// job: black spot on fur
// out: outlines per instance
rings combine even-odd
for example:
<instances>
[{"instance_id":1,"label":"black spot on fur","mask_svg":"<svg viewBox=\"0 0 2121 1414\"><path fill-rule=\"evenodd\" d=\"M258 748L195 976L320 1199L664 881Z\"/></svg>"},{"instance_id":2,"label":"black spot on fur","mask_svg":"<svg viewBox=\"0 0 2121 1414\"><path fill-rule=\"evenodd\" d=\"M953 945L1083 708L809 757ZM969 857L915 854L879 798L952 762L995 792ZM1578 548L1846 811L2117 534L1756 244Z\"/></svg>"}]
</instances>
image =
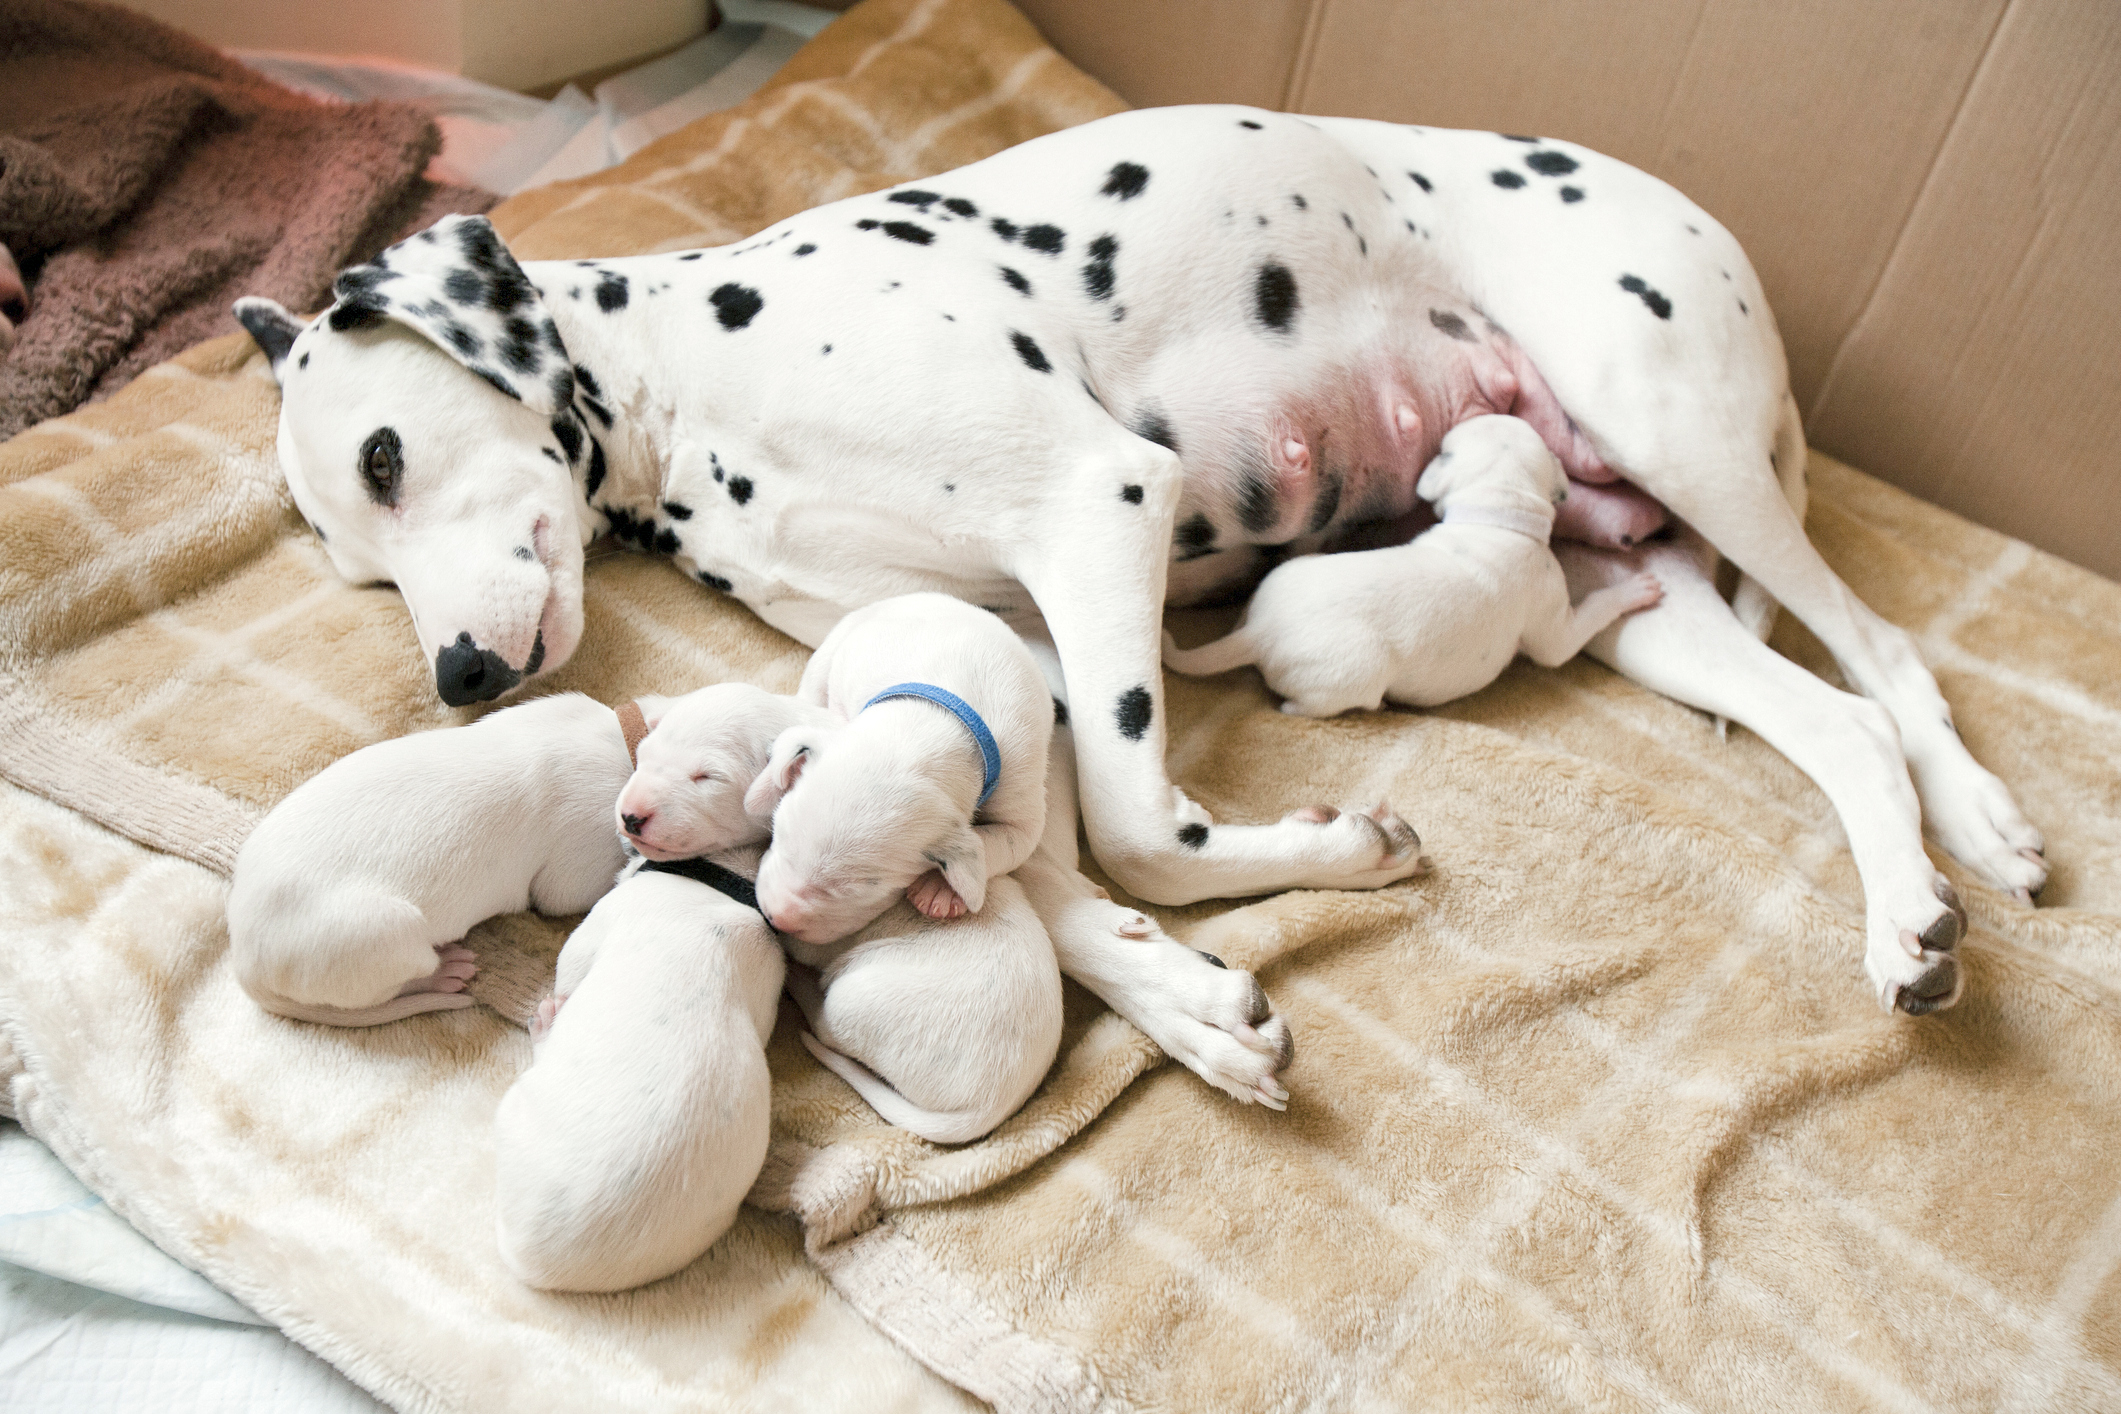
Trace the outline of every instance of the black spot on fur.
<instances>
[{"instance_id":1,"label":"black spot on fur","mask_svg":"<svg viewBox=\"0 0 2121 1414\"><path fill-rule=\"evenodd\" d=\"M375 295L342 298L331 310L328 319L329 326L335 331L342 332L370 329L384 323L387 302Z\"/></svg>"},{"instance_id":2,"label":"black spot on fur","mask_svg":"<svg viewBox=\"0 0 2121 1414\"><path fill-rule=\"evenodd\" d=\"M1137 686L1128 689L1119 696L1115 711L1116 721L1121 734L1130 740L1139 741L1145 735L1153 720L1153 699L1146 686Z\"/></svg>"},{"instance_id":3,"label":"black spot on fur","mask_svg":"<svg viewBox=\"0 0 2121 1414\"><path fill-rule=\"evenodd\" d=\"M709 302L716 309L718 321L725 330L735 331L746 327L763 308L763 299L758 291L732 282L717 287L709 296Z\"/></svg>"},{"instance_id":4,"label":"black spot on fur","mask_svg":"<svg viewBox=\"0 0 2121 1414\"><path fill-rule=\"evenodd\" d=\"M1192 849L1198 850L1204 847L1208 840L1210 831L1208 826L1197 822L1189 822L1178 830L1177 836L1181 843Z\"/></svg>"},{"instance_id":5,"label":"black spot on fur","mask_svg":"<svg viewBox=\"0 0 2121 1414\"><path fill-rule=\"evenodd\" d=\"M796 248L793 252L793 256L802 257L814 253L817 248L815 244L806 242Z\"/></svg>"},{"instance_id":6,"label":"black spot on fur","mask_svg":"<svg viewBox=\"0 0 2121 1414\"><path fill-rule=\"evenodd\" d=\"M1175 453L1179 450L1177 438L1168 420L1160 408L1152 404L1139 410L1131 430L1139 437L1162 446Z\"/></svg>"},{"instance_id":7,"label":"black spot on fur","mask_svg":"<svg viewBox=\"0 0 2121 1414\"><path fill-rule=\"evenodd\" d=\"M882 229L885 234L899 240L919 245L927 245L933 241L933 233L926 228L910 222L895 221L882 224Z\"/></svg>"},{"instance_id":8,"label":"black spot on fur","mask_svg":"<svg viewBox=\"0 0 2121 1414\"><path fill-rule=\"evenodd\" d=\"M579 458L582 442L582 434L571 417L564 414L554 418L550 424L552 433L564 452L570 465Z\"/></svg>"},{"instance_id":9,"label":"black spot on fur","mask_svg":"<svg viewBox=\"0 0 2121 1414\"><path fill-rule=\"evenodd\" d=\"M560 465L566 465L558 449L541 446L540 450L542 455Z\"/></svg>"},{"instance_id":10,"label":"black spot on fur","mask_svg":"<svg viewBox=\"0 0 2121 1414\"><path fill-rule=\"evenodd\" d=\"M1090 261L1085 264L1082 272L1085 288L1092 298L1101 300L1111 297L1116 278L1113 261L1118 248L1117 238L1106 233L1094 239L1089 245Z\"/></svg>"},{"instance_id":11,"label":"black spot on fur","mask_svg":"<svg viewBox=\"0 0 2121 1414\"><path fill-rule=\"evenodd\" d=\"M999 237L1006 242L1012 243L1016 241L1020 232L1018 227L1005 219L997 217L990 222L990 229Z\"/></svg>"},{"instance_id":12,"label":"black spot on fur","mask_svg":"<svg viewBox=\"0 0 2121 1414\"><path fill-rule=\"evenodd\" d=\"M297 360L297 365L299 369L304 369L308 366L310 355L306 352Z\"/></svg>"},{"instance_id":13,"label":"black spot on fur","mask_svg":"<svg viewBox=\"0 0 2121 1414\"><path fill-rule=\"evenodd\" d=\"M719 484L725 480L725 472L716 453L710 451L710 462L713 481Z\"/></svg>"},{"instance_id":14,"label":"black spot on fur","mask_svg":"<svg viewBox=\"0 0 2121 1414\"><path fill-rule=\"evenodd\" d=\"M725 594L731 593L733 589L733 583L726 578L711 573L705 570L700 570L696 572L698 579L703 583Z\"/></svg>"},{"instance_id":15,"label":"black spot on fur","mask_svg":"<svg viewBox=\"0 0 2121 1414\"><path fill-rule=\"evenodd\" d=\"M1142 503L1144 498L1144 488L1137 484L1128 484L1123 486L1120 496L1122 500L1129 504L1138 505Z\"/></svg>"},{"instance_id":16,"label":"black spot on fur","mask_svg":"<svg viewBox=\"0 0 2121 1414\"><path fill-rule=\"evenodd\" d=\"M1040 347L1030 336L1018 331L1011 331L1010 339L1018 355L1026 365L1034 371L1048 373L1052 371L1052 366Z\"/></svg>"},{"instance_id":17,"label":"black spot on fur","mask_svg":"<svg viewBox=\"0 0 2121 1414\"><path fill-rule=\"evenodd\" d=\"M535 371L541 363L538 330L522 317L510 317L504 325L498 351L509 368L520 374L527 374Z\"/></svg>"},{"instance_id":18,"label":"black spot on fur","mask_svg":"<svg viewBox=\"0 0 2121 1414\"><path fill-rule=\"evenodd\" d=\"M1638 276L1624 275L1619 280L1619 286L1625 291L1639 296L1654 315L1663 320L1670 320L1672 307L1668 298L1650 286Z\"/></svg>"},{"instance_id":19,"label":"black spot on fur","mask_svg":"<svg viewBox=\"0 0 2121 1414\"><path fill-rule=\"evenodd\" d=\"M484 350L484 343L472 330L461 324L451 321L443 326L443 334L461 356L468 359L480 356Z\"/></svg>"},{"instance_id":20,"label":"black spot on fur","mask_svg":"<svg viewBox=\"0 0 2121 1414\"><path fill-rule=\"evenodd\" d=\"M1056 726L1066 726L1069 722L1069 713L1066 704L1057 698L1053 698L1054 720Z\"/></svg>"},{"instance_id":21,"label":"black spot on fur","mask_svg":"<svg viewBox=\"0 0 2121 1414\"><path fill-rule=\"evenodd\" d=\"M1742 298L1738 300L1738 306L1742 315L1749 315L1749 309L1745 301Z\"/></svg>"},{"instance_id":22,"label":"black spot on fur","mask_svg":"<svg viewBox=\"0 0 2121 1414\"><path fill-rule=\"evenodd\" d=\"M599 398L603 396L599 382L585 365L575 363L574 372L577 380L584 391L590 396Z\"/></svg>"},{"instance_id":23,"label":"black spot on fur","mask_svg":"<svg viewBox=\"0 0 2121 1414\"><path fill-rule=\"evenodd\" d=\"M1022 295L1032 296L1032 289L1029 280L1015 269L1006 266L999 267L1003 280Z\"/></svg>"},{"instance_id":24,"label":"black spot on fur","mask_svg":"<svg viewBox=\"0 0 2121 1414\"><path fill-rule=\"evenodd\" d=\"M1259 123L1252 120L1240 120L1238 125L1243 128L1254 130L1260 130L1263 126Z\"/></svg>"},{"instance_id":25,"label":"black spot on fur","mask_svg":"<svg viewBox=\"0 0 2121 1414\"><path fill-rule=\"evenodd\" d=\"M595 398L584 395L583 402L592 415L596 417L600 424L608 431L613 425L613 415L604 403Z\"/></svg>"},{"instance_id":26,"label":"black spot on fur","mask_svg":"<svg viewBox=\"0 0 2121 1414\"><path fill-rule=\"evenodd\" d=\"M1339 475L1328 473L1323 479L1314 503L1307 528L1312 534L1322 530L1332 521L1339 508L1343 489L1343 481Z\"/></svg>"},{"instance_id":27,"label":"black spot on fur","mask_svg":"<svg viewBox=\"0 0 2121 1414\"><path fill-rule=\"evenodd\" d=\"M1580 188L1571 185L1560 188L1560 199L1565 203L1572 203L1580 201L1584 198L1585 194Z\"/></svg>"},{"instance_id":28,"label":"black spot on fur","mask_svg":"<svg viewBox=\"0 0 2121 1414\"><path fill-rule=\"evenodd\" d=\"M1461 317L1452 312L1432 308L1429 312L1429 318L1432 325L1451 339L1463 342L1477 342L1477 338Z\"/></svg>"},{"instance_id":29,"label":"black spot on fur","mask_svg":"<svg viewBox=\"0 0 2121 1414\"><path fill-rule=\"evenodd\" d=\"M334 281L333 288L335 295L341 298L354 297L372 293L381 285L391 280L400 278L398 272L391 271L379 264L371 264L354 267L343 272Z\"/></svg>"},{"instance_id":30,"label":"black spot on fur","mask_svg":"<svg viewBox=\"0 0 2121 1414\"><path fill-rule=\"evenodd\" d=\"M606 270L599 271L599 280L594 294L600 310L606 313L616 312L627 307L630 295L630 285L627 276Z\"/></svg>"},{"instance_id":31,"label":"black spot on fur","mask_svg":"<svg viewBox=\"0 0 2121 1414\"><path fill-rule=\"evenodd\" d=\"M747 503L753 492L753 484L748 477L731 475L726 482L726 488L731 498L740 506Z\"/></svg>"},{"instance_id":32,"label":"black spot on fur","mask_svg":"<svg viewBox=\"0 0 2121 1414\"><path fill-rule=\"evenodd\" d=\"M663 511L676 520L682 521L689 520L693 513L690 507L680 503L665 500L662 504Z\"/></svg>"},{"instance_id":33,"label":"black spot on fur","mask_svg":"<svg viewBox=\"0 0 2121 1414\"><path fill-rule=\"evenodd\" d=\"M1048 224L1041 224L1023 230L1022 241L1025 246L1042 254L1059 255L1065 248L1065 234L1059 227Z\"/></svg>"},{"instance_id":34,"label":"black spot on fur","mask_svg":"<svg viewBox=\"0 0 2121 1414\"><path fill-rule=\"evenodd\" d=\"M1491 179L1496 186L1505 189L1517 189L1526 186L1525 178L1510 169L1498 169L1491 173Z\"/></svg>"},{"instance_id":35,"label":"black spot on fur","mask_svg":"<svg viewBox=\"0 0 2121 1414\"><path fill-rule=\"evenodd\" d=\"M563 364L548 376L548 386L556 406L565 407L573 398L575 381L572 371Z\"/></svg>"},{"instance_id":36,"label":"black spot on fur","mask_svg":"<svg viewBox=\"0 0 2121 1414\"><path fill-rule=\"evenodd\" d=\"M497 390L512 399L521 402L521 396L515 385L495 371L475 366L471 371Z\"/></svg>"},{"instance_id":37,"label":"black spot on fur","mask_svg":"<svg viewBox=\"0 0 2121 1414\"><path fill-rule=\"evenodd\" d=\"M1135 163L1122 161L1111 169L1100 194L1128 201L1139 195L1145 188L1151 175L1147 169Z\"/></svg>"},{"instance_id":38,"label":"black spot on fur","mask_svg":"<svg viewBox=\"0 0 2121 1414\"><path fill-rule=\"evenodd\" d=\"M585 479L585 496L592 498L596 495L606 477L607 468L604 450L599 442L593 436L590 440L590 463Z\"/></svg>"},{"instance_id":39,"label":"black spot on fur","mask_svg":"<svg viewBox=\"0 0 2121 1414\"><path fill-rule=\"evenodd\" d=\"M1292 194L1290 199L1295 208L1299 210L1308 210L1308 205L1306 199L1300 194Z\"/></svg>"},{"instance_id":40,"label":"black spot on fur","mask_svg":"<svg viewBox=\"0 0 2121 1414\"><path fill-rule=\"evenodd\" d=\"M1295 277L1286 267L1269 261L1260 267L1255 278L1255 315L1267 328L1279 333L1288 333L1301 306Z\"/></svg>"},{"instance_id":41,"label":"black spot on fur","mask_svg":"<svg viewBox=\"0 0 2121 1414\"><path fill-rule=\"evenodd\" d=\"M666 528L657 532L652 546L657 553L667 555L675 554L681 547L680 539L674 531Z\"/></svg>"},{"instance_id":42,"label":"black spot on fur","mask_svg":"<svg viewBox=\"0 0 2121 1414\"><path fill-rule=\"evenodd\" d=\"M1245 529L1255 534L1264 533L1275 525L1280 517L1279 503L1272 477L1263 467L1248 468L1240 493L1239 518Z\"/></svg>"},{"instance_id":43,"label":"black spot on fur","mask_svg":"<svg viewBox=\"0 0 2121 1414\"><path fill-rule=\"evenodd\" d=\"M1537 137L1506 134L1497 134L1510 141L1536 145L1541 139Z\"/></svg>"},{"instance_id":44,"label":"black spot on fur","mask_svg":"<svg viewBox=\"0 0 2121 1414\"><path fill-rule=\"evenodd\" d=\"M1216 526L1202 513L1196 513L1177 526L1174 541L1181 562L1214 553L1217 536Z\"/></svg>"},{"instance_id":45,"label":"black spot on fur","mask_svg":"<svg viewBox=\"0 0 2121 1414\"><path fill-rule=\"evenodd\" d=\"M1553 150L1542 150L1526 155L1525 165L1535 172L1545 176L1558 177L1574 172L1580 164L1567 154Z\"/></svg>"},{"instance_id":46,"label":"black spot on fur","mask_svg":"<svg viewBox=\"0 0 2121 1414\"><path fill-rule=\"evenodd\" d=\"M459 268L450 272L443 281L443 288L446 296L460 305L471 306L483 304L485 296L485 282L475 271Z\"/></svg>"},{"instance_id":47,"label":"black spot on fur","mask_svg":"<svg viewBox=\"0 0 2121 1414\"><path fill-rule=\"evenodd\" d=\"M678 260L687 262L702 259L703 252L695 251L678 256Z\"/></svg>"},{"instance_id":48,"label":"black spot on fur","mask_svg":"<svg viewBox=\"0 0 2121 1414\"><path fill-rule=\"evenodd\" d=\"M1430 181L1420 173L1409 171L1407 175L1425 193L1433 192L1433 187Z\"/></svg>"},{"instance_id":49,"label":"black spot on fur","mask_svg":"<svg viewBox=\"0 0 2121 1414\"><path fill-rule=\"evenodd\" d=\"M914 206L925 213L931 205L941 198L938 193L918 190L908 190L893 193L886 199L892 202Z\"/></svg>"},{"instance_id":50,"label":"black spot on fur","mask_svg":"<svg viewBox=\"0 0 2121 1414\"><path fill-rule=\"evenodd\" d=\"M944 208L961 217L969 219L978 217L979 212L977 206L969 200L957 196L943 201Z\"/></svg>"},{"instance_id":51,"label":"black spot on fur","mask_svg":"<svg viewBox=\"0 0 2121 1414\"><path fill-rule=\"evenodd\" d=\"M1697 236L1701 235L1701 231L1689 222L1685 227L1690 234Z\"/></svg>"}]
</instances>

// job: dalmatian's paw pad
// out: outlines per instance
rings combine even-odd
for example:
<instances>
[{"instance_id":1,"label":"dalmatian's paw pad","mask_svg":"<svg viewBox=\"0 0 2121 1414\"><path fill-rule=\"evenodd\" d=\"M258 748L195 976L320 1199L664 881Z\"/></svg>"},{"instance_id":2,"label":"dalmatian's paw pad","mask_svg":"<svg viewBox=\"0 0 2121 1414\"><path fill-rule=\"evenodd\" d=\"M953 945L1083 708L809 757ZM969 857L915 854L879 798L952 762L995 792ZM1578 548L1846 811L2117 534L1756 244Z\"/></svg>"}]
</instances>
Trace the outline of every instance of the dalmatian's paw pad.
<instances>
[{"instance_id":1,"label":"dalmatian's paw pad","mask_svg":"<svg viewBox=\"0 0 2121 1414\"><path fill-rule=\"evenodd\" d=\"M533 1044L542 1042L549 1033L559 1011L566 1001L564 996L553 994L541 1000L527 1027Z\"/></svg>"},{"instance_id":2,"label":"dalmatian's paw pad","mask_svg":"<svg viewBox=\"0 0 2121 1414\"><path fill-rule=\"evenodd\" d=\"M461 993L478 973L476 955L471 949L456 945L437 948L438 964L434 972L411 980L401 987L397 995L406 996L427 993Z\"/></svg>"},{"instance_id":3,"label":"dalmatian's paw pad","mask_svg":"<svg viewBox=\"0 0 2121 1414\"><path fill-rule=\"evenodd\" d=\"M938 871L931 870L917 878L906 890L906 898L923 916L935 920L946 920L961 917L968 911L964 901Z\"/></svg>"},{"instance_id":4,"label":"dalmatian's paw pad","mask_svg":"<svg viewBox=\"0 0 2121 1414\"><path fill-rule=\"evenodd\" d=\"M1911 982L1889 982L1881 998L1889 1010L1896 1009L1911 1016L1925 1016L1949 1007L1959 999L1963 985L1963 971L1952 954L1922 951L1914 934L1905 935L1904 944L1912 949L1921 969Z\"/></svg>"}]
</instances>

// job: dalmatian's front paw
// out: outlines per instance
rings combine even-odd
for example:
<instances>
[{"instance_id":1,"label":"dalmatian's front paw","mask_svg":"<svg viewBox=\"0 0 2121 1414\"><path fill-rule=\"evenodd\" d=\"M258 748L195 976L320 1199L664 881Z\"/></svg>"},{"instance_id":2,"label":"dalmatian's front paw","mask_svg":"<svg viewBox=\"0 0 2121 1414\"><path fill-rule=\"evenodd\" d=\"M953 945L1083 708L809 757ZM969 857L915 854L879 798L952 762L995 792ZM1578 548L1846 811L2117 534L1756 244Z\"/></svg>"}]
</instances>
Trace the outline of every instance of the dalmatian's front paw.
<instances>
[{"instance_id":1,"label":"dalmatian's front paw","mask_svg":"<svg viewBox=\"0 0 2121 1414\"><path fill-rule=\"evenodd\" d=\"M1305 806L1283 817L1283 823L1314 827L1328 838L1319 841L1337 855L1357 861L1354 869L1343 875L1311 881L1310 887L1358 890L1376 888L1426 871L1419 835L1383 800L1366 811L1342 811L1327 805Z\"/></svg>"},{"instance_id":2,"label":"dalmatian's front paw","mask_svg":"<svg viewBox=\"0 0 2121 1414\"><path fill-rule=\"evenodd\" d=\"M409 981L399 989L398 997L427 993L451 994L463 992L478 972L476 954L469 948L453 944L436 948L438 963L435 972Z\"/></svg>"},{"instance_id":3,"label":"dalmatian's front paw","mask_svg":"<svg viewBox=\"0 0 2121 1414\"><path fill-rule=\"evenodd\" d=\"M1918 773L1917 784L1923 803L1925 820L1939 844L1988 883L2030 907L2046 884L2049 872L2042 833L2026 819L2004 782L1968 758L1962 758L1941 769Z\"/></svg>"},{"instance_id":4,"label":"dalmatian's front paw","mask_svg":"<svg viewBox=\"0 0 2121 1414\"><path fill-rule=\"evenodd\" d=\"M1276 1110L1285 1109L1289 1096L1277 1077L1293 1061L1294 1043L1287 1023L1275 1010L1252 974L1228 968L1222 960L1171 940L1144 915L1114 906L1115 926L1122 937L1142 940L1143 952L1126 970L1124 996L1111 997L1118 1009L1170 1056L1210 1084L1244 1103L1257 1103Z\"/></svg>"},{"instance_id":5,"label":"dalmatian's front paw","mask_svg":"<svg viewBox=\"0 0 2121 1414\"><path fill-rule=\"evenodd\" d=\"M1886 918L1873 919L1865 966L1885 1010L1897 1010L1912 1016L1923 1016L1948 1008L1961 998L1965 976L1956 951L1966 932L1967 917L1950 885L1939 876L1935 886L1937 909L1920 927Z\"/></svg>"},{"instance_id":6,"label":"dalmatian's front paw","mask_svg":"<svg viewBox=\"0 0 2121 1414\"><path fill-rule=\"evenodd\" d=\"M947 920L962 916L968 911L962 898L937 870L931 870L917 878L905 891L905 897L923 916L935 920Z\"/></svg>"}]
</instances>

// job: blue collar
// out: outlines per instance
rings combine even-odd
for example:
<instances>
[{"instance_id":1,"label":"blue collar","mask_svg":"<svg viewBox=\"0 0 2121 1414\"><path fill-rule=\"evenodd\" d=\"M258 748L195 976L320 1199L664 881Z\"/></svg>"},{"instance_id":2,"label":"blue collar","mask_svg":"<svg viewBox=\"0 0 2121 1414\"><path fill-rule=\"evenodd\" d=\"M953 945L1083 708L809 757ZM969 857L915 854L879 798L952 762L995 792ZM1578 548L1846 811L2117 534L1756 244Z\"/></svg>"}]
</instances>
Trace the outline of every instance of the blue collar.
<instances>
[{"instance_id":1,"label":"blue collar","mask_svg":"<svg viewBox=\"0 0 2121 1414\"><path fill-rule=\"evenodd\" d=\"M983 762L983 787L975 807L983 807L999 783L1000 757L996 741L983 719L970 705L954 694L931 684L908 682L885 688L863 704L862 711L885 699L904 697L922 698L941 706L957 717L971 733L980 751Z\"/></svg>"}]
</instances>

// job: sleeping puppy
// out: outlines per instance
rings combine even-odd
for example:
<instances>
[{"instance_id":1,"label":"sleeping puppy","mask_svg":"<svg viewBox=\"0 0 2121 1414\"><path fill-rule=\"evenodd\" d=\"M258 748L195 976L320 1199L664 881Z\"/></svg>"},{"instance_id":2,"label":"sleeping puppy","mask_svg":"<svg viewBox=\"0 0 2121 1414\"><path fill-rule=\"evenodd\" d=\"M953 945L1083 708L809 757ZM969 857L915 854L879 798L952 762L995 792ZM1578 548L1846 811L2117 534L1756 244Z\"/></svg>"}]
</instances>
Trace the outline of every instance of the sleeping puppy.
<instances>
[{"instance_id":1,"label":"sleeping puppy","mask_svg":"<svg viewBox=\"0 0 2121 1414\"><path fill-rule=\"evenodd\" d=\"M571 935L559 957L556 990L565 1003L549 1011L530 1066L503 1097L495 1117L497 1228L502 1259L522 1282L541 1289L604 1292L639 1286L687 1266L728 1230L763 1161L768 1146L770 1083L764 1051L774 1025L785 966L780 948L760 913L735 897L748 887L740 875L698 860L678 866L716 879L727 892L650 862L627 874Z\"/></svg>"},{"instance_id":2,"label":"sleeping puppy","mask_svg":"<svg viewBox=\"0 0 2121 1414\"><path fill-rule=\"evenodd\" d=\"M803 1041L819 1061L852 1086L885 1120L937 1143L964 1143L986 1134L1028 1100L1054 1062L1063 1025L1061 976L1049 936L1015 878L988 880L981 910L942 921L927 918L902 901L844 941L820 945L784 940L790 956L821 974L791 969L787 987L811 1025Z\"/></svg>"},{"instance_id":3,"label":"sleeping puppy","mask_svg":"<svg viewBox=\"0 0 2121 1414\"><path fill-rule=\"evenodd\" d=\"M1325 718L1356 708L1376 710L1385 699L1411 706L1439 706L1492 683L1519 651L1545 667L1560 666L1619 617L1660 602L1663 590L1653 575L1641 574L1595 592L1572 609L1562 570L1547 545L1557 506L1568 494L1565 472L1536 432L1519 418L1487 414L1454 427L1417 484L1417 495L1435 503L1442 521L1404 546L1362 552L1301 557L1277 566L1256 590L1241 627L1223 639L1186 651L1165 633L1163 662L1177 672L1204 676L1256 663L1288 713Z\"/></svg>"},{"instance_id":4,"label":"sleeping puppy","mask_svg":"<svg viewBox=\"0 0 2121 1414\"><path fill-rule=\"evenodd\" d=\"M654 711L643 709L647 733L636 747L636 768L615 802L619 829L640 853L651 860L691 859L766 840L769 822L745 814L745 793L767 764L775 739L790 728L828 726L836 720L826 709L742 683L723 683L658 703Z\"/></svg>"},{"instance_id":5,"label":"sleeping puppy","mask_svg":"<svg viewBox=\"0 0 2121 1414\"><path fill-rule=\"evenodd\" d=\"M625 738L614 711L578 694L563 694L496 712L468 726L419 733L366 747L337 761L290 793L251 834L239 852L227 905L232 957L241 986L266 1010L297 1019L346 1026L374 1025L430 1010L472 1006L464 988L477 969L472 951L457 945L470 927L486 918L531 907L550 914L581 913L609 890L625 856L610 827L611 804L630 770Z\"/></svg>"},{"instance_id":6,"label":"sleeping puppy","mask_svg":"<svg viewBox=\"0 0 2121 1414\"><path fill-rule=\"evenodd\" d=\"M777 930L806 943L835 942L876 918L901 893L931 919L980 911L990 879L1014 871L1035 848L1045 824L1045 775L1054 714L1044 678L1024 643L993 614L943 594L921 593L888 599L851 612L828 634L806 667L798 693L804 701L830 710L832 721L789 728L775 741L768 764L745 797L747 812L773 821L773 843L761 865L757 886L760 905Z\"/></svg>"}]
</instances>

